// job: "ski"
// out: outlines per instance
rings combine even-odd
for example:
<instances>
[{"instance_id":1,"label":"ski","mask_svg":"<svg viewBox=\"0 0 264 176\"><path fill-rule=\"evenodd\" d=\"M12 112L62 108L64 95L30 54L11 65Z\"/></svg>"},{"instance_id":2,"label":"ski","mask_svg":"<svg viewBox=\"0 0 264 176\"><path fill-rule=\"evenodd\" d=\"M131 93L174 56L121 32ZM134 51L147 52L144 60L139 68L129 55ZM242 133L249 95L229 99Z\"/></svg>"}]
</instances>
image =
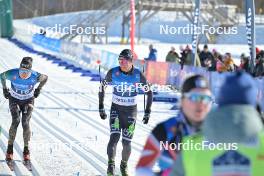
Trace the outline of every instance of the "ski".
<instances>
[{"instance_id":1,"label":"ski","mask_svg":"<svg viewBox=\"0 0 264 176\"><path fill-rule=\"evenodd\" d=\"M14 171L14 160L10 159L9 159L7 160L6 161L6 162L11 171Z\"/></svg>"},{"instance_id":2,"label":"ski","mask_svg":"<svg viewBox=\"0 0 264 176\"><path fill-rule=\"evenodd\" d=\"M26 168L30 171L32 171L32 165L30 160L24 160L23 163Z\"/></svg>"}]
</instances>

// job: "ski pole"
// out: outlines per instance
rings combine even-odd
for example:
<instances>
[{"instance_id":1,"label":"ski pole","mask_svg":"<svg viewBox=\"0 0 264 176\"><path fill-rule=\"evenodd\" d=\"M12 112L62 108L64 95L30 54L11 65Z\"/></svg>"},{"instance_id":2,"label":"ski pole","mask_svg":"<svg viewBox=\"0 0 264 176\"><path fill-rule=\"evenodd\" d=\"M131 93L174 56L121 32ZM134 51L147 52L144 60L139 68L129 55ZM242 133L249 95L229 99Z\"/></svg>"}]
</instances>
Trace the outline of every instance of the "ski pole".
<instances>
[{"instance_id":1,"label":"ski pole","mask_svg":"<svg viewBox=\"0 0 264 176\"><path fill-rule=\"evenodd\" d=\"M145 76L144 72L145 74L145 67L144 69L145 65L145 61L143 59L142 63L143 61L143 67L142 72L143 70L143 75ZM144 96L144 114L145 112L145 89L143 89L144 93L143 98Z\"/></svg>"},{"instance_id":2,"label":"ski pole","mask_svg":"<svg viewBox=\"0 0 264 176\"><path fill-rule=\"evenodd\" d=\"M99 66L99 75L100 85L101 83L101 70L100 72L101 68L100 64L101 62L98 58L97 63Z\"/></svg>"}]
</instances>

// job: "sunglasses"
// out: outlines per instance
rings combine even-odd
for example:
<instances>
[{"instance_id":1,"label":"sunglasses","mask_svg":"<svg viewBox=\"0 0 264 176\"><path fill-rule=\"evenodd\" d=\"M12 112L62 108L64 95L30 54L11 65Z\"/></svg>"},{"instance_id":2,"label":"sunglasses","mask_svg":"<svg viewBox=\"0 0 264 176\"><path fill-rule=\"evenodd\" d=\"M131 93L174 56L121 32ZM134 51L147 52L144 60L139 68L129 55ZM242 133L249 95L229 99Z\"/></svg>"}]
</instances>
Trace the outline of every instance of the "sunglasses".
<instances>
[{"instance_id":1,"label":"sunglasses","mask_svg":"<svg viewBox=\"0 0 264 176\"><path fill-rule=\"evenodd\" d=\"M121 61L125 60L126 61L130 61L132 59L124 57L119 57L118 60Z\"/></svg>"},{"instance_id":2,"label":"sunglasses","mask_svg":"<svg viewBox=\"0 0 264 176\"><path fill-rule=\"evenodd\" d=\"M205 104L208 104L213 102L213 97L209 95L198 93L185 93L184 95L183 93L183 97L184 97L191 101L195 103L201 102Z\"/></svg>"}]
</instances>

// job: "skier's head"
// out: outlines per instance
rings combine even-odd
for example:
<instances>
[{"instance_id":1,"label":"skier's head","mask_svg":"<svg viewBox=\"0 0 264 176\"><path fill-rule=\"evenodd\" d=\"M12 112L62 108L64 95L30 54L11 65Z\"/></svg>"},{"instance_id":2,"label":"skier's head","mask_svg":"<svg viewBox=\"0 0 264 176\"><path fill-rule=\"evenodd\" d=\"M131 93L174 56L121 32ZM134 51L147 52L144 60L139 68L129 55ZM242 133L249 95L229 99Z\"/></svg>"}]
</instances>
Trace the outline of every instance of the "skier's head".
<instances>
[{"instance_id":1,"label":"skier's head","mask_svg":"<svg viewBox=\"0 0 264 176\"><path fill-rule=\"evenodd\" d=\"M133 62L133 52L129 49L124 49L124 51L123 49L119 55L119 59L118 57L120 67L122 71L127 72L132 68Z\"/></svg>"},{"instance_id":2,"label":"skier's head","mask_svg":"<svg viewBox=\"0 0 264 176\"><path fill-rule=\"evenodd\" d=\"M26 79L30 77L31 75L32 61L34 60L30 57L24 57L21 62L20 64L19 75L22 79Z\"/></svg>"},{"instance_id":3,"label":"skier's head","mask_svg":"<svg viewBox=\"0 0 264 176\"><path fill-rule=\"evenodd\" d=\"M29 71L32 67L32 65L33 59L30 57L24 57L21 62L20 64L20 68L28 69Z\"/></svg>"},{"instance_id":4,"label":"skier's head","mask_svg":"<svg viewBox=\"0 0 264 176\"><path fill-rule=\"evenodd\" d=\"M195 75L190 77L185 80L182 86L182 91L181 89L182 95L181 104L181 108L187 119L189 121L194 124L202 122L209 111L210 111L213 100L212 95L209 84L207 80L204 76L200 75Z\"/></svg>"}]
</instances>

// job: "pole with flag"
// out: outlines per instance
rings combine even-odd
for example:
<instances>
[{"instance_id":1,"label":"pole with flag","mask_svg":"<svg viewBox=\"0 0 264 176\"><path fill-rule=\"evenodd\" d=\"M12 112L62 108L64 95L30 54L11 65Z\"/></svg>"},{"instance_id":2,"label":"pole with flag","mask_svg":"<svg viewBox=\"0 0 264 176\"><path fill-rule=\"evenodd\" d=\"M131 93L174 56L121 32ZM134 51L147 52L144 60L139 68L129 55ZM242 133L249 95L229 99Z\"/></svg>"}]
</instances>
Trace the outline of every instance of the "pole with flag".
<instances>
[{"instance_id":1,"label":"pole with flag","mask_svg":"<svg viewBox=\"0 0 264 176\"><path fill-rule=\"evenodd\" d=\"M199 0L195 0L195 3L194 16L192 30L192 58L193 65L197 64L196 63L197 46L199 34L200 31L198 30L199 24L200 11L200 7L201 1Z\"/></svg>"},{"instance_id":2,"label":"pole with flag","mask_svg":"<svg viewBox=\"0 0 264 176\"><path fill-rule=\"evenodd\" d=\"M250 53L250 65L251 73L255 72L254 71L255 61L256 56L256 52L255 31L255 7L254 0L245 0L245 7L246 27L246 34L249 47Z\"/></svg>"},{"instance_id":3,"label":"pole with flag","mask_svg":"<svg viewBox=\"0 0 264 176\"><path fill-rule=\"evenodd\" d=\"M130 0L130 9L131 13L130 18L130 40L131 38L130 42L131 48L131 50L134 54L134 45L135 29L135 4L134 0Z\"/></svg>"}]
</instances>

